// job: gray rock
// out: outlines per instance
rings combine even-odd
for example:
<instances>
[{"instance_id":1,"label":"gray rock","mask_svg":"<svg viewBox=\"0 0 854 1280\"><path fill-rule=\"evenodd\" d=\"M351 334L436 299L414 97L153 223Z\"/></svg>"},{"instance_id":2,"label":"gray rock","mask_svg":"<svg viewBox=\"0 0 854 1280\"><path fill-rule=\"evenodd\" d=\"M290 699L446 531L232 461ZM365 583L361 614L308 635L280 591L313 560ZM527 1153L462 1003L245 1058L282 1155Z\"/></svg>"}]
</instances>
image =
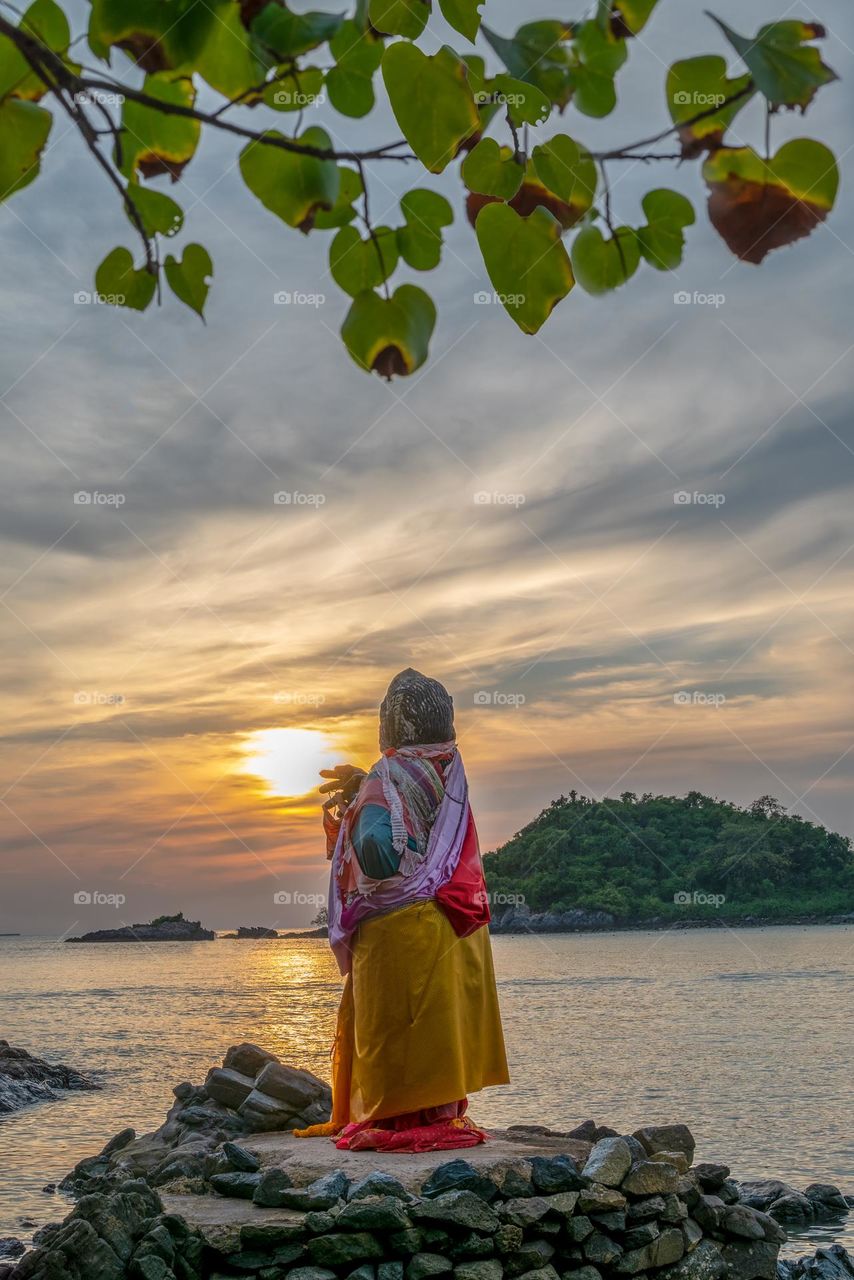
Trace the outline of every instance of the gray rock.
<instances>
[{"instance_id":1,"label":"gray rock","mask_svg":"<svg viewBox=\"0 0 854 1280\"><path fill-rule=\"evenodd\" d=\"M345 1280L375 1280L376 1276L376 1272L374 1266L369 1263L364 1263L359 1266L349 1273Z\"/></svg>"},{"instance_id":2,"label":"gray rock","mask_svg":"<svg viewBox=\"0 0 854 1280\"><path fill-rule=\"evenodd\" d=\"M543 1267L525 1273L517 1280L559 1280L558 1273L550 1263Z\"/></svg>"},{"instance_id":3,"label":"gray rock","mask_svg":"<svg viewBox=\"0 0 854 1280\"><path fill-rule=\"evenodd\" d=\"M504 1261L504 1270L509 1277L515 1277L529 1271L538 1269L550 1263L555 1253L554 1247L546 1240L540 1238L524 1242L517 1251Z\"/></svg>"},{"instance_id":4,"label":"gray rock","mask_svg":"<svg viewBox=\"0 0 854 1280\"><path fill-rule=\"evenodd\" d=\"M547 1206L549 1217L565 1220L572 1216L578 1203L580 1192L563 1192L542 1197Z\"/></svg>"},{"instance_id":5,"label":"gray rock","mask_svg":"<svg viewBox=\"0 0 854 1280\"><path fill-rule=\"evenodd\" d=\"M256 1156L234 1142L228 1141L222 1145L222 1152L233 1169L242 1172L254 1173L260 1171L260 1162Z\"/></svg>"},{"instance_id":6,"label":"gray rock","mask_svg":"<svg viewBox=\"0 0 854 1280\"><path fill-rule=\"evenodd\" d=\"M592 1215L592 1220L596 1227L610 1233L622 1233L626 1227L626 1216L624 1212L620 1211L612 1211L607 1213Z\"/></svg>"},{"instance_id":7,"label":"gray rock","mask_svg":"<svg viewBox=\"0 0 854 1280\"><path fill-rule=\"evenodd\" d=\"M688 1217L688 1210L686 1205L676 1194L668 1194L664 1196L665 1207L660 1216L662 1221L669 1224L678 1224Z\"/></svg>"},{"instance_id":8,"label":"gray rock","mask_svg":"<svg viewBox=\"0 0 854 1280\"><path fill-rule=\"evenodd\" d=\"M413 1225L403 1205L399 1199L393 1196L375 1196L358 1198L349 1202L337 1216L336 1225L338 1229L395 1230L404 1230Z\"/></svg>"},{"instance_id":9,"label":"gray rock","mask_svg":"<svg viewBox=\"0 0 854 1280\"><path fill-rule=\"evenodd\" d=\"M516 1226L524 1228L540 1221L549 1211L549 1202L544 1196L511 1198L498 1206L498 1213L502 1220Z\"/></svg>"},{"instance_id":10,"label":"gray rock","mask_svg":"<svg viewBox=\"0 0 854 1280\"><path fill-rule=\"evenodd\" d=\"M503 1223L495 1232L492 1237L496 1252L500 1254L513 1254L521 1247L523 1240L523 1233L521 1228L513 1224Z\"/></svg>"},{"instance_id":11,"label":"gray rock","mask_svg":"<svg viewBox=\"0 0 854 1280\"><path fill-rule=\"evenodd\" d=\"M567 1221L565 1230L568 1239L574 1243L581 1243L594 1229L593 1224L590 1218L584 1215L575 1215Z\"/></svg>"},{"instance_id":12,"label":"gray rock","mask_svg":"<svg viewBox=\"0 0 854 1280\"><path fill-rule=\"evenodd\" d=\"M457 1190L468 1190L488 1201L494 1200L498 1193L498 1188L492 1179L477 1171L471 1163L463 1159L455 1159L439 1166L424 1183L420 1191L423 1196L432 1197L446 1191Z\"/></svg>"},{"instance_id":13,"label":"gray rock","mask_svg":"<svg viewBox=\"0 0 854 1280\"><path fill-rule=\"evenodd\" d=\"M752 1207L767 1211L773 1202L786 1195L799 1195L796 1189L779 1180L773 1179L743 1181L740 1186L740 1201Z\"/></svg>"},{"instance_id":14,"label":"gray rock","mask_svg":"<svg viewBox=\"0 0 854 1280\"><path fill-rule=\"evenodd\" d=\"M347 1192L347 1197L350 1201L367 1197L388 1196L393 1196L400 1200L409 1203L413 1198L400 1181L387 1173L379 1171L375 1171L352 1183Z\"/></svg>"},{"instance_id":15,"label":"gray rock","mask_svg":"<svg viewBox=\"0 0 854 1280\"><path fill-rule=\"evenodd\" d=\"M673 1165L648 1160L634 1165L622 1181L622 1190L630 1194L643 1196L675 1192L678 1181L678 1172Z\"/></svg>"},{"instance_id":16,"label":"gray rock","mask_svg":"<svg viewBox=\"0 0 854 1280\"><path fill-rule=\"evenodd\" d=\"M0 1114L12 1112L33 1103L57 1099L58 1091L73 1090L99 1090L103 1087L94 1080L67 1066L60 1064L52 1064L32 1056L24 1049L11 1046L6 1040L0 1040Z\"/></svg>"},{"instance_id":17,"label":"gray rock","mask_svg":"<svg viewBox=\"0 0 854 1280\"><path fill-rule=\"evenodd\" d=\"M457 1280L502 1280L503 1269L501 1262L496 1259L486 1259L462 1263L455 1266L454 1271Z\"/></svg>"},{"instance_id":18,"label":"gray rock","mask_svg":"<svg viewBox=\"0 0 854 1280\"><path fill-rule=\"evenodd\" d=\"M655 1219L665 1212L665 1199L660 1196L653 1196L645 1199L640 1199L628 1205L627 1212L627 1218L630 1222L639 1223Z\"/></svg>"},{"instance_id":19,"label":"gray rock","mask_svg":"<svg viewBox=\"0 0 854 1280\"><path fill-rule=\"evenodd\" d=\"M720 1248L710 1240L704 1238L694 1250L686 1254L677 1263L658 1272L658 1280L722 1280L726 1271L726 1265Z\"/></svg>"},{"instance_id":20,"label":"gray rock","mask_svg":"<svg viewBox=\"0 0 854 1280\"><path fill-rule=\"evenodd\" d=\"M321 1177L304 1187L285 1189L280 1192L280 1204L285 1207L307 1211L319 1211L328 1210L346 1195L350 1180L342 1171L336 1170Z\"/></svg>"},{"instance_id":21,"label":"gray rock","mask_svg":"<svg viewBox=\"0 0 854 1280\"><path fill-rule=\"evenodd\" d=\"M759 1212L746 1205L738 1204L727 1207L722 1217L721 1226L726 1233L749 1239L765 1239L765 1231L757 1216Z\"/></svg>"},{"instance_id":22,"label":"gray rock","mask_svg":"<svg viewBox=\"0 0 854 1280\"><path fill-rule=\"evenodd\" d=\"M654 1241L661 1232L656 1222L648 1222L632 1228L624 1233L622 1242L626 1250L633 1250L638 1249Z\"/></svg>"},{"instance_id":23,"label":"gray rock","mask_svg":"<svg viewBox=\"0 0 854 1280\"><path fill-rule=\"evenodd\" d=\"M377 1270L378 1280L404 1280L404 1267L402 1263L398 1261L387 1261L379 1263Z\"/></svg>"},{"instance_id":24,"label":"gray rock","mask_svg":"<svg viewBox=\"0 0 854 1280\"><path fill-rule=\"evenodd\" d=\"M106 1157L111 1155L126 1148L130 1143L136 1139L136 1130L130 1126L120 1131L109 1140L100 1153L100 1157Z\"/></svg>"},{"instance_id":25,"label":"gray rock","mask_svg":"<svg viewBox=\"0 0 854 1280\"><path fill-rule=\"evenodd\" d=\"M626 1208L626 1197L617 1189L604 1187L600 1184L594 1184L580 1191L578 1202L578 1208L583 1213L603 1213L622 1210Z\"/></svg>"},{"instance_id":26,"label":"gray rock","mask_svg":"<svg viewBox=\"0 0 854 1280\"><path fill-rule=\"evenodd\" d=\"M281 1246L300 1242L305 1237L305 1231L300 1224L293 1222L262 1221L243 1224L240 1230L240 1243L242 1248L248 1250L271 1250Z\"/></svg>"},{"instance_id":27,"label":"gray rock","mask_svg":"<svg viewBox=\"0 0 854 1280\"><path fill-rule=\"evenodd\" d=\"M582 1246L584 1257L593 1263L607 1266L616 1262L623 1252L622 1247L615 1241L603 1233L595 1231L586 1238Z\"/></svg>"},{"instance_id":28,"label":"gray rock","mask_svg":"<svg viewBox=\"0 0 854 1280\"><path fill-rule=\"evenodd\" d=\"M290 1176L281 1168L271 1168L263 1172L253 1197L254 1204L264 1207L282 1207L284 1202L281 1198L284 1193L292 1188L292 1182Z\"/></svg>"},{"instance_id":29,"label":"gray rock","mask_svg":"<svg viewBox=\"0 0 854 1280\"><path fill-rule=\"evenodd\" d=\"M301 1121L292 1105L265 1093L254 1088L237 1110L249 1132L260 1132L284 1130L300 1127Z\"/></svg>"},{"instance_id":30,"label":"gray rock","mask_svg":"<svg viewBox=\"0 0 854 1280\"><path fill-rule=\"evenodd\" d=\"M453 1266L450 1260L442 1255L428 1252L422 1252L415 1255L410 1261L406 1268L406 1280L426 1280L430 1277L446 1274L453 1271Z\"/></svg>"},{"instance_id":31,"label":"gray rock","mask_svg":"<svg viewBox=\"0 0 854 1280\"><path fill-rule=\"evenodd\" d=\"M778 1264L778 1272L783 1280L854 1280L854 1260L843 1246L836 1244L818 1248L814 1255L800 1258L794 1261Z\"/></svg>"},{"instance_id":32,"label":"gray rock","mask_svg":"<svg viewBox=\"0 0 854 1280\"><path fill-rule=\"evenodd\" d=\"M303 1266L292 1269L288 1273L288 1280L337 1280L335 1272L325 1268L317 1266Z\"/></svg>"},{"instance_id":33,"label":"gray rock","mask_svg":"<svg viewBox=\"0 0 854 1280\"><path fill-rule=\"evenodd\" d=\"M311 1262L316 1265L332 1267L347 1266L364 1261L384 1258L384 1249L374 1236L366 1232L339 1233L334 1232L310 1240L307 1247Z\"/></svg>"},{"instance_id":34,"label":"gray rock","mask_svg":"<svg viewBox=\"0 0 854 1280\"><path fill-rule=\"evenodd\" d=\"M261 1180L261 1173L237 1172L214 1174L210 1179L210 1185L218 1194L227 1197L252 1200L259 1187Z\"/></svg>"},{"instance_id":35,"label":"gray rock","mask_svg":"<svg viewBox=\"0 0 854 1280\"><path fill-rule=\"evenodd\" d=\"M695 1148L695 1139L686 1125L678 1123L658 1126L647 1126L635 1131L633 1136L641 1143L648 1154L669 1151L683 1151L691 1164Z\"/></svg>"},{"instance_id":36,"label":"gray rock","mask_svg":"<svg viewBox=\"0 0 854 1280\"><path fill-rule=\"evenodd\" d=\"M205 1081L204 1089L209 1097L229 1108L237 1110L254 1090L254 1078L229 1068L214 1067L209 1071ZM186 1112L183 1118L186 1124Z\"/></svg>"},{"instance_id":37,"label":"gray rock","mask_svg":"<svg viewBox=\"0 0 854 1280\"><path fill-rule=\"evenodd\" d=\"M735 1204L739 1202L741 1198L739 1185L731 1178L727 1178L717 1190L718 1197L723 1200L725 1204Z\"/></svg>"},{"instance_id":38,"label":"gray rock","mask_svg":"<svg viewBox=\"0 0 854 1280\"><path fill-rule=\"evenodd\" d=\"M681 1230L677 1228L668 1228L662 1232L649 1247L652 1252L652 1267L660 1267L670 1265L680 1260L685 1250L684 1238Z\"/></svg>"},{"instance_id":39,"label":"gray rock","mask_svg":"<svg viewBox=\"0 0 854 1280\"><path fill-rule=\"evenodd\" d=\"M248 1042L243 1042L228 1049L223 1062L223 1066L253 1077L269 1062L279 1062L276 1055Z\"/></svg>"},{"instance_id":40,"label":"gray rock","mask_svg":"<svg viewBox=\"0 0 854 1280\"><path fill-rule=\"evenodd\" d=\"M444 1249L445 1253L456 1263L491 1258L495 1252L494 1237L483 1235L475 1231L470 1231L448 1244Z\"/></svg>"},{"instance_id":41,"label":"gray rock","mask_svg":"<svg viewBox=\"0 0 854 1280\"><path fill-rule=\"evenodd\" d=\"M0 1240L0 1259L5 1260L19 1257L26 1251L26 1247L22 1241L14 1237L2 1237Z\"/></svg>"},{"instance_id":42,"label":"gray rock","mask_svg":"<svg viewBox=\"0 0 854 1280\"><path fill-rule=\"evenodd\" d=\"M582 1175L572 1158L567 1155L560 1155L555 1157L534 1156L531 1160L532 1183L537 1191L547 1194L569 1191L579 1190L586 1186L589 1180Z\"/></svg>"},{"instance_id":43,"label":"gray rock","mask_svg":"<svg viewBox=\"0 0 854 1280\"><path fill-rule=\"evenodd\" d=\"M685 1244L685 1251L690 1252L697 1247L703 1237L702 1229L694 1219L688 1218L681 1226L682 1231Z\"/></svg>"},{"instance_id":44,"label":"gray rock","mask_svg":"<svg viewBox=\"0 0 854 1280\"><path fill-rule=\"evenodd\" d=\"M302 1111L306 1107L320 1099L331 1098L331 1092L328 1085L310 1072L287 1066L277 1062L268 1062L260 1071L255 1079L255 1085L258 1090L290 1105L294 1112Z\"/></svg>"},{"instance_id":45,"label":"gray rock","mask_svg":"<svg viewBox=\"0 0 854 1280\"><path fill-rule=\"evenodd\" d=\"M461 1190L442 1193L434 1198L423 1201L411 1209L411 1216L420 1221L446 1223L486 1232L493 1232L499 1226L499 1219L489 1205L471 1191Z\"/></svg>"},{"instance_id":46,"label":"gray rock","mask_svg":"<svg viewBox=\"0 0 854 1280\"><path fill-rule=\"evenodd\" d=\"M811 1183L804 1189L803 1194L814 1203L825 1208L838 1210L843 1213L847 1212L849 1206L845 1197L839 1188L833 1184Z\"/></svg>"},{"instance_id":47,"label":"gray rock","mask_svg":"<svg viewBox=\"0 0 854 1280\"><path fill-rule=\"evenodd\" d=\"M704 1195L699 1197L697 1204L693 1207L693 1215L704 1231L720 1230L728 1208L719 1197L711 1195Z\"/></svg>"},{"instance_id":48,"label":"gray rock","mask_svg":"<svg viewBox=\"0 0 854 1280\"><path fill-rule=\"evenodd\" d=\"M708 1162L701 1162L694 1166L694 1172L703 1191L716 1191L730 1175L730 1168L724 1164Z\"/></svg>"},{"instance_id":49,"label":"gray rock","mask_svg":"<svg viewBox=\"0 0 854 1280\"><path fill-rule=\"evenodd\" d=\"M585 1176L598 1183L613 1187L619 1186L632 1164L632 1155L628 1145L622 1137L608 1137L601 1140L594 1146L582 1171Z\"/></svg>"},{"instance_id":50,"label":"gray rock","mask_svg":"<svg viewBox=\"0 0 854 1280\"><path fill-rule=\"evenodd\" d=\"M721 1250L726 1269L727 1280L776 1280L776 1268L779 1245L765 1241L735 1241L731 1240L724 1243Z\"/></svg>"},{"instance_id":51,"label":"gray rock","mask_svg":"<svg viewBox=\"0 0 854 1280\"><path fill-rule=\"evenodd\" d=\"M601 1274L598 1269L591 1265L586 1265L579 1268L564 1272L562 1276L562 1280L601 1280Z\"/></svg>"},{"instance_id":52,"label":"gray rock","mask_svg":"<svg viewBox=\"0 0 854 1280\"><path fill-rule=\"evenodd\" d=\"M815 1203L800 1193L796 1192L781 1196L772 1203L768 1209L768 1213L779 1221L799 1222L810 1221L815 1217Z\"/></svg>"}]
</instances>

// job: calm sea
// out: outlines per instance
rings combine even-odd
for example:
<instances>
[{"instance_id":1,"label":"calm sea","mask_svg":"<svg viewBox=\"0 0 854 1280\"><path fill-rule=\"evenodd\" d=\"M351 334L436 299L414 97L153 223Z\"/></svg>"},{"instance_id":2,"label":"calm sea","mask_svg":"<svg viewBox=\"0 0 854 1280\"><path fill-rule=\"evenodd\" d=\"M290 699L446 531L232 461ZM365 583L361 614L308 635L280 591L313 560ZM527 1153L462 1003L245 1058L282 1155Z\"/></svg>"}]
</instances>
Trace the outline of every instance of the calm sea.
<instances>
[{"instance_id":1,"label":"calm sea","mask_svg":"<svg viewBox=\"0 0 854 1280\"><path fill-rule=\"evenodd\" d=\"M697 1137L697 1158L726 1161L736 1177L777 1176L801 1188L811 1181L832 1181L854 1194L854 1078L851 1059L854 929L832 926L495 938L494 949L513 1083L475 1098L471 1114L487 1125L534 1122L567 1129L588 1116L626 1132L646 1122L685 1121ZM258 1042L289 1062L328 1076L328 1051L340 986L332 959L322 941L64 945L42 938L0 939L0 1036L50 1059L61 1060L96 1075L104 1092L71 1096L0 1119L0 1234L29 1235L31 1228L68 1211L62 1199L41 1190L128 1123L145 1132L160 1123L179 1080L200 1081L229 1045L243 1039ZM839 1240L854 1251L854 1221L812 1230L786 1248L788 1253L806 1253L805 1243Z\"/></svg>"}]
</instances>

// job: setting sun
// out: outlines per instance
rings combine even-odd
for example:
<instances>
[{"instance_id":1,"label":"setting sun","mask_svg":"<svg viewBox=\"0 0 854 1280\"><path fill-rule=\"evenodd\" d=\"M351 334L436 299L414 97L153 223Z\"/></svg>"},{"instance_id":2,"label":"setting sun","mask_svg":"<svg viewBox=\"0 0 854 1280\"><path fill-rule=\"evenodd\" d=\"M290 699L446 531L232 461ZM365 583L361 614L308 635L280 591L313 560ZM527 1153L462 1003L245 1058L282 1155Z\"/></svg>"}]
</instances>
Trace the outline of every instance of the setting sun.
<instances>
[{"instance_id":1,"label":"setting sun","mask_svg":"<svg viewBox=\"0 0 854 1280\"><path fill-rule=\"evenodd\" d=\"M296 728L271 728L253 733L246 740L244 746L246 754L242 767L242 771L262 778L270 790L282 796L294 798L306 795L320 785L319 771L336 763L339 756L328 737L322 731Z\"/></svg>"}]
</instances>

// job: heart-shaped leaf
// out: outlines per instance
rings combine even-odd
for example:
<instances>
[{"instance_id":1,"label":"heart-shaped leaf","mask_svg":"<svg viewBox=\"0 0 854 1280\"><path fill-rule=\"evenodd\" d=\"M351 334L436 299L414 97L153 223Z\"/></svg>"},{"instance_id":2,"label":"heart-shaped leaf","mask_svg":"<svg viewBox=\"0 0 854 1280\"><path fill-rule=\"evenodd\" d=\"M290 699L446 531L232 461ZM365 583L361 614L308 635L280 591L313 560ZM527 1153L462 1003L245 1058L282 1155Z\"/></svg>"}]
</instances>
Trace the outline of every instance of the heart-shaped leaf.
<instances>
[{"instance_id":1,"label":"heart-shaped leaf","mask_svg":"<svg viewBox=\"0 0 854 1280\"><path fill-rule=\"evenodd\" d=\"M373 237L362 238L354 226L345 226L340 229L331 244L329 256L331 273L337 284L347 293L354 297L366 290L374 289L392 274L398 262L399 251L395 231L387 227L376 227Z\"/></svg>"},{"instance_id":2,"label":"heart-shaped leaf","mask_svg":"<svg viewBox=\"0 0 854 1280\"><path fill-rule=\"evenodd\" d=\"M613 237L605 238L598 227L591 226L583 229L576 237L572 247L572 263L578 283L590 294L597 295L613 290L626 282L636 271L640 261L640 250L636 232L631 228L624 226L616 228Z\"/></svg>"},{"instance_id":3,"label":"heart-shaped leaf","mask_svg":"<svg viewBox=\"0 0 854 1280\"><path fill-rule=\"evenodd\" d=\"M574 279L569 257L561 239L562 228L557 220L543 208L537 208L525 219L507 204L491 203L483 207L477 217L476 234L489 277L500 301L516 324L527 334L536 333L556 305L573 287Z\"/></svg>"},{"instance_id":4,"label":"heart-shaped leaf","mask_svg":"<svg viewBox=\"0 0 854 1280\"><path fill-rule=\"evenodd\" d=\"M643 196L642 206L648 222L637 231L638 244L641 254L645 260L658 270L672 270L681 263L685 244L684 228L695 223L695 212L689 200L679 193L668 189L656 189Z\"/></svg>"},{"instance_id":5,"label":"heart-shaped leaf","mask_svg":"<svg viewBox=\"0 0 854 1280\"><path fill-rule=\"evenodd\" d=\"M493 196L503 200L509 200L516 194L525 176L525 169L515 158L511 149L507 147L502 148L493 138L483 138L466 157L461 168L461 175L467 188L471 191Z\"/></svg>"},{"instance_id":6,"label":"heart-shaped leaf","mask_svg":"<svg viewBox=\"0 0 854 1280\"><path fill-rule=\"evenodd\" d=\"M365 292L355 298L343 323L341 333L350 355L365 371L375 371L390 381L393 376L408 376L425 362L436 317L435 305L427 294L415 286L406 284L399 287L389 300L373 292Z\"/></svg>"},{"instance_id":7,"label":"heart-shaped leaf","mask_svg":"<svg viewBox=\"0 0 854 1280\"><path fill-rule=\"evenodd\" d=\"M146 179L167 173L176 181L195 152L200 136L201 124L191 118L165 113L131 100L125 100L122 114L122 171L129 179L138 170ZM184 107L194 107L195 91L190 78L153 74L146 77L143 88L146 94L163 102Z\"/></svg>"},{"instance_id":8,"label":"heart-shaped leaf","mask_svg":"<svg viewBox=\"0 0 854 1280\"><path fill-rule=\"evenodd\" d=\"M678 61L669 68L666 83L667 102L672 120L678 125L683 154L687 159L706 149L713 149L722 144L724 133L734 118L755 93L749 73L733 78L728 77L726 59L717 55L706 55Z\"/></svg>"},{"instance_id":9,"label":"heart-shaped leaf","mask_svg":"<svg viewBox=\"0 0 854 1280\"><path fill-rule=\"evenodd\" d=\"M416 40L423 31L428 19L430 11L429 0L369 0L368 12L371 28L383 35L398 35L410 40Z\"/></svg>"},{"instance_id":10,"label":"heart-shaped leaf","mask_svg":"<svg viewBox=\"0 0 854 1280\"><path fill-rule=\"evenodd\" d=\"M275 110L283 112L303 111L321 102L325 73L318 67L297 68L292 66L266 85L261 96L264 103Z\"/></svg>"},{"instance_id":11,"label":"heart-shaped leaf","mask_svg":"<svg viewBox=\"0 0 854 1280\"><path fill-rule=\"evenodd\" d=\"M52 117L49 111L32 103L9 98L0 104L0 202L17 191L22 189L35 179L40 170L40 158L52 126Z\"/></svg>"},{"instance_id":12,"label":"heart-shaped leaf","mask_svg":"<svg viewBox=\"0 0 854 1280\"><path fill-rule=\"evenodd\" d=\"M242 21L240 4L221 2L210 7L216 10L216 21L211 24L207 38L195 61L193 69L199 73L213 89L228 98L242 97L248 104L258 100L256 95L246 92L263 83L266 73L276 61L272 56L264 56L258 41L253 38Z\"/></svg>"},{"instance_id":13,"label":"heart-shaped leaf","mask_svg":"<svg viewBox=\"0 0 854 1280\"><path fill-rule=\"evenodd\" d=\"M100 301L141 311L146 309L153 297L156 289L156 276L144 268L136 269L131 252L126 248L119 246L112 250L98 267L95 276L95 285Z\"/></svg>"},{"instance_id":14,"label":"heart-shaped leaf","mask_svg":"<svg viewBox=\"0 0 854 1280\"><path fill-rule=\"evenodd\" d=\"M48 91L44 82L31 68L16 46L6 37L0 37L0 100L8 96L35 102L40 100ZM55 52L64 55L67 51L70 40L70 29L67 17L55 0L34 0L23 15L19 24L20 29L34 36L44 45Z\"/></svg>"},{"instance_id":15,"label":"heart-shaped leaf","mask_svg":"<svg viewBox=\"0 0 854 1280\"><path fill-rule=\"evenodd\" d=\"M512 38L502 37L483 25L482 30L486 39L512 76L532 84L541 90L549 100L561 110L566 106L572 94L572 85L570 77L570 58L565 42L572 37L572 25L555 20L541 20L521 26Z\"/></svg>"},{"instance_id":16,"label":"heart-shaped leaf","mask_svg":"<svg viewBox=\"0 0 854 1280\"><path fill-rule=\"evenodd\" d=\"M182 229L184 216L182 210L175 201L161 191L132 182L127 186L127 192L140 216L146 232L149 236L160 234L170 238Z\"/></svg>"},{"instance_id":17,"label":"heart-shaped leaf","mask_svg":"<svg viewBox=\"0 0 854 1280\"><path fill-rule=\"evenodd\" d=\"M190 244L185 246L182 259L178 260L170 254L163 265L167 280L175 295L202 318L213 269L211 258L204 248L197 244Z\"/></svg>"},{"instance_id":18,"label":"heart-shaped leaf","mask_svg":"<svg viewBox=\"0 0 854 1280\"><path fill-rule=\"evenodd\" d=\"M578 110L591 117L604 117L612 112L617 103L615 75L625 62L627 55L625 40L614 36L610 29L603 31L597 20L591 19L579 25L575 32L571 48L573 61L570 79L574 94L573 101Z\"/></svg>"},{"instance_id":19,"label":"heart-shaped leaf","mask_svg":"<svg viewBox=\"0 0 854 1280\"><path fill-rule=\"evenodd\" d=\"M452 27L472 43L475 41L480 25L481 17L479 10L486 0L439 0L440 8L444 18Z\"/></svg>"},{"instance_id":20,"label":"heart-shaped leaf","mask_svg":"<svg viewBox=\"0 0 854 1280\"><path fill-rule=\"evenodd\" d=\"M751 148L721 149L712 153L703 166L703 176L710 189L708 205L710 220L735 255L746 262L760 263L769 251L806 236L826 218L834 203L839 183L839 173L833 153L821 143L808 139L795 139L784 144L768 163Z\"/></svg>"},{"instance_id":21,"label":"heart-shaped leaf","mask_svg":"<svg viewBox=\"0 0 854 1280\"><path fill-rule=\"evenodd\" d=\"M753 39L739 35L719 19L713 18L750 71L758 89L766 98L771 106L796 106L805 109L821 86L838 78L835 72L823 62L819 51L808 42L825 36L825 29L818 24L791 20L764 25Z\"/></svg>"},{"instance_id":22,"label":"heart-shaped leaf","mask_svg":"<svg viewBox=\"0 0 854 1280\"><path fill-rule=\"evenodd\" d=\"M92 0L88 34L89 45L97 57L109 62L112 47L120 48L145 71L150 73L181 69L195 61L220 18L213 4L200 4L185 0L165 4L157 0Z\"/></svg>"},{"instance_id":23,"label":"heart-shaped leaf","mask_svg":"<svg viewBox=\"0 0 854 1280\"><path fill-rule=\"evenodd\" d=\"M330 44L330 51L336 60L336 65L327 73L326 84L330 101L336 110L351 117L361 117L371 110L375 101L373 77L381 62L383 51L383 42L370 33L362 32L355 21L351 20L343 23Z\"/></svg>"},{"instance_id":24,"label":"heart-shaped leaf","mask_svg":"<svg viewBox=\"0 0 854 1280\"><path fill-rule=\"evenodd\" d=\"M319 230L332 229L348 224L357 216L354 203L363 193L362 181L358 171L344 165L338 165L339 178L338 193L332 208L328 210L318 210L314 219L314 227Z\"/></svg>"},{"instance_id":25,"label":"heart-shaped leaf","mask_svg":"<svg viewBox=\"0 0 854 1280\"><path fill-rule=\"evenodd\" d=\"M276 62L286 62L326 43L333 38L343 19L340 15L320 12L294 13L283 3L263 3L251 23L251 34L255 41L271 54Z\"/></svg>"},{"instance_id":26,"label":"heart-shaped leaf","mask_svg":"<svg viewBox=\"0 0 854 1280\"><path fill-rule=\"evenodd\" d=\"M428 170L437 173L442 171L457 152L459 145L479 127L480 119L471 89L467 80L465 64L446 45L434 56L425 55L415 46L407 42L399 42L388 47L383 56L382 67L383 77L395 117L410 146Z\"/></svg>"},{"instance_id":27,"label":"heart-shaped leaf","mask_svg":"<svg viewBox=\"0 0 854 1280\"><path fill-rule=\"evenodd\" d=\"M512 124L518 128L525 124L536 126L547 120L551 112L551 102L544 92L534 85L503 73L494 77L489 83L492 97L497 100L499 108L504 107Z\"/></svg>"},{"instance_id":28,"label":"heart-shaped leaf","mask_svg":"<svg viewBox=\"0 0 854 1280\"><path fill-rule=\"evenodd\" d=\"M576 213L573 221L577 221L592 207L597 184L596 166L589 153L567 135L559 134L534 148L532 155L533 167L538 178L548 190L552 192Z\"/></svg>"},{"instance_id":29,"label":"heart-shaped leaf","mask_svg":"<svg viewBox=\"0 0 854 1280\"><path fill-rule=\"evenodd\" d=\"M240 169L245 183L259 200L286 223L308 233L314 225L319 210L333 210L339 190L339 171L334 161L297 153L257 141L251 141L240 155ZM332 150L327 133L316 125L305 130L295 141L318 150ZM283 137L279 132L271 131L264 136Z\"/></svg>"},{"instance_id":30,"label":"heart-shaped leaf","mask_svg":"<svg viewBox=\"0 0 854 1280\"><path fill-rule=\"evenodd\" d=\"M442 244L442 228L453 223L453 211L447 200L437 193L426 189L413 189L401 198L400 204L405 220L405 226L398 229L397 238L400 254L409 266L418 270L432 270L440 263Z\"/></svg>"}]
</instances>

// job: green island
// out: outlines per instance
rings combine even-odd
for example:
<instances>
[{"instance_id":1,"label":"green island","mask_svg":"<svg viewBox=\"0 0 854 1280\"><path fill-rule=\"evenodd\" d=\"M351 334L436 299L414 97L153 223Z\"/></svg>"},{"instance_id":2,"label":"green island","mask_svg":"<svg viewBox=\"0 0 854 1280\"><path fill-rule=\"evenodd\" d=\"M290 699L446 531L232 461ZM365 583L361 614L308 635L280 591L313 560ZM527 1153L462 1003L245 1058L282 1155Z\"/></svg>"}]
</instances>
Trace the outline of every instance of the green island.
<instances>
[{"instance_id":1,"label":"green island","mask_svg":"<svg viewBox=\"0 0 854 1280\"><path fill-rule=\"evenodd\" d=\"M497 851L485 856L485 872L498 930L522 910L558 918L565 913L608 913L616 926L691 920L758 918L784 920L809 916L828 917L850 913L854 904L854 856L850 839L787 811L767 794L745 808L692 790L683 797L626 792L597 801L574 791L557 799ZM592 926L608 927L608 919L591 916Z\"/></svg>"}]
</instances>

